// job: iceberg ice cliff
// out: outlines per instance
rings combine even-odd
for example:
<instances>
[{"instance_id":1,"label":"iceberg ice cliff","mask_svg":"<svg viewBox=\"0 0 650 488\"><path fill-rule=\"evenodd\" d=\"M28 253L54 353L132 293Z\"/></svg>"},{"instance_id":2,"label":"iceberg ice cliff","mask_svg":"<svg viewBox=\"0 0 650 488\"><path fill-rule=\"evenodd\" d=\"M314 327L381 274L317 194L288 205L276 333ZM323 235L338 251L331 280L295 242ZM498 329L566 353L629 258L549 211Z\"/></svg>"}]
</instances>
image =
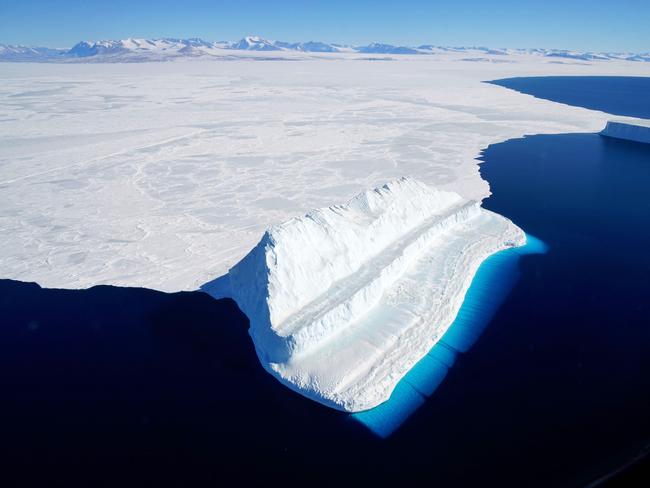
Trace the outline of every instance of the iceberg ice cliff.
<instances>
[{"instance_id":1,"label":"iceberg ice cliff","mask_svg":"<svg viewBox=\"0 0 650 488\"><path fill-rule=\"evenodd\" d=\"M310 398L332 407L347 411L365 411L388 399L397 383L437 342L454 320L473 277L481 262L490 255L505 248L523 245L526 240L525 233L506 218L481 208L479 202L463 200L458 194L433 189L413 179L403 178L356 196L345 204L315 210L269 229L258 244L222 278L220 296L231 296L250 320L250 333L262 365L284 384Z\"/></svg>"},{"instance_id":2,"label":"iceberg ice cliff","mask_svg":"<svg viewBox=\"0 0 650 488\"><path fill-rule=\"evenodd\" d=\"M605 128L599 133L605 136L620 139L643 143L650 144L650 121L641 119L631 121L618 121L616 120L608 121Z\"/></svg>"}]
</instances>

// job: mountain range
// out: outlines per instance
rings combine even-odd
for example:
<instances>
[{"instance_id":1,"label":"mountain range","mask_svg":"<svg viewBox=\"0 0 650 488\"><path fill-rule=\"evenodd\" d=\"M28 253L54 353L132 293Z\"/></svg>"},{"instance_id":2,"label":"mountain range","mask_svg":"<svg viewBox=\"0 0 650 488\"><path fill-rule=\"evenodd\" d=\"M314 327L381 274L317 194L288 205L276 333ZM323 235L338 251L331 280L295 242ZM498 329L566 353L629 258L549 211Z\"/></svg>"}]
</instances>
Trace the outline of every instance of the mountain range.
<instances>
[{"instance_id":1,"label":"mountain range","mask_svg":"<svg viewBox=\"0 0 650 488\"><path fill-rule=\"evenodd\" d=\"M256 36L247 36L238 41L208 41L198 38L179 39L175 38L147 39L130 38L121 40L83 41L68 49L18 46L14 45L0 44L0 61L15 62L131 62L164 61L182 58L218 58L257 57L256 54L263 54L264 59L270 59L295 56L301 53L310 53L326 55L333 53L354 53L364 55L427 55L449 53L453 52L495 56L522 55L534 55L552 58L562 58L581 61L620 60L643 62L650 62L650 53L612 53L577 51L553 49L495 49L484 47L445 47L430 45L422 45L415 47L376 43L360 46L351 46L313 41L293 43L269 40Z\"/></svg>"}]
</instances>

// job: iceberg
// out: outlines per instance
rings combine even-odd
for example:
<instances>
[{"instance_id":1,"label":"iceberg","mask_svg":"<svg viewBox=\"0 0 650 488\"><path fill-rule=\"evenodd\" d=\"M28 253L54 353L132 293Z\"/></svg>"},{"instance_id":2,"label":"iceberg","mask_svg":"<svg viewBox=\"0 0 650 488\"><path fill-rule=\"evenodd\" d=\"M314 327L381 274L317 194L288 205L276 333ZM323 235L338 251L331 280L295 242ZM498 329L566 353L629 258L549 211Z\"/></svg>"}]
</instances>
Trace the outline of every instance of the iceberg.
<instances>
[{"instance_id":1,"label":"iceberg","mask_svg":"<svg viewBox=\"0 0 650 488\"><path fill-rule=\"evenodd\" d=\"M386 401L402 377L432 349L454 321L477 269L486 258L500 250L525 245L525 233L506 218L482 208L477 201L465 200L455 193L431 188L411 178L402 178L356 196L345 204L315 210L268 229L258 244L225 275L203 289L214 296L233 298L250 320L250 333L262 366L284 384L307 397L339 410L357 412L370 409Z\"/></svg>"},{"instance_id":2,"label":"iceberg","mask_svg":"<svg viewBox=\"0 0 650 488\"><path fill-rule=\"evenodd\" d=\"M650 120L643 120L639 119L632 122L625 121L608 121L605 128L600 133L601 135L613 138L626 140L643 143L650 144Z\"/></svg>"}]
</instances>

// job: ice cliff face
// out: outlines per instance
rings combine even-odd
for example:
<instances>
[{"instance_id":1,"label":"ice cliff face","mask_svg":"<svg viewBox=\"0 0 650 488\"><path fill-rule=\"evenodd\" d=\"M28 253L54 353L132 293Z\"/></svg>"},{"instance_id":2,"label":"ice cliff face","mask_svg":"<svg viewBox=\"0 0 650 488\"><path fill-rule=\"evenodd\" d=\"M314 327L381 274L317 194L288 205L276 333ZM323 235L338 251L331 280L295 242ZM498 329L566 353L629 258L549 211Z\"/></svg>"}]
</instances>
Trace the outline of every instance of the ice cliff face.
<instances>
[{"instance_id":1,"label":"ice cliff face","mask_svg":"<svg viewBox=\"0 0 650 488\"><path fill-rule=\"evenodd\" d=\"M525 243L525 234L508 220L481 208L477 202L464 201L457 194L435 190L412 179L403 178L358 195L345 204L316 210L269 229L255 248L229 271L229 292L250 320L250 330L259 358L266 369L287 385L309 397L336 408L351 411L368 409L388 399L396 383L438 340L453 320L478 266L489 255L506 247Z\"/></svg>"},{"instance_id":2,"label":"ice cliff face","mask_svg":"<svg viewBox=\"0 0 650 488\"><path fill-rule=\"evenodd\" d=\"M602 135L614 138L627 140L637 142L650 144L650 121L639 120L635 122L609 121L606 126L601 132Z\"/></svg>"}]
</instances>

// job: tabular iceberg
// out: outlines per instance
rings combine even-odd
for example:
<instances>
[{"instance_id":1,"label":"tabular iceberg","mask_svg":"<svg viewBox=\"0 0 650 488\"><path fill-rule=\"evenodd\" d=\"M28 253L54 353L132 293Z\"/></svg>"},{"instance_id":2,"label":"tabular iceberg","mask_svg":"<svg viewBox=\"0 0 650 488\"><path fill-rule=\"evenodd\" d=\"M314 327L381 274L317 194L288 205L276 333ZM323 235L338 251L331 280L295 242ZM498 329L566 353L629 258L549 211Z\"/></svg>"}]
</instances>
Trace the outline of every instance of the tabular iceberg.
<instances>
[{"instance_id":1,"label":"tabular iceberg","mask_svg":"<svg viewBox=\"0 0 650 488\"><path fill-rule=\"evenodd\" d=\"M643 143L650 143L650 121L641 119L634 121L608 121L605 128L599 133L602 135L614 138L626 140Z\"/></svg>"},{"instance_id":2,"label":"tabular iceberg","mask_svg":"<svg viewBox=\"0 0 650 488\"><path fill-rule=\"evenodd\" d=\"M215 295L232 297L250 320L250 333L262 365L284 384L310 398L337 409L353 412L367 410L387 400L397 383L436 343L454 320L473 277L482 261L499 250L525 244L526 234L508 219L480 207L479 202L465 200L455 193L436 190L410 178L403 178L358 195L345 204L315 210L269 229L258 244L220 280L220 291L206 290Z\"/></svg>"}]
</instances>

